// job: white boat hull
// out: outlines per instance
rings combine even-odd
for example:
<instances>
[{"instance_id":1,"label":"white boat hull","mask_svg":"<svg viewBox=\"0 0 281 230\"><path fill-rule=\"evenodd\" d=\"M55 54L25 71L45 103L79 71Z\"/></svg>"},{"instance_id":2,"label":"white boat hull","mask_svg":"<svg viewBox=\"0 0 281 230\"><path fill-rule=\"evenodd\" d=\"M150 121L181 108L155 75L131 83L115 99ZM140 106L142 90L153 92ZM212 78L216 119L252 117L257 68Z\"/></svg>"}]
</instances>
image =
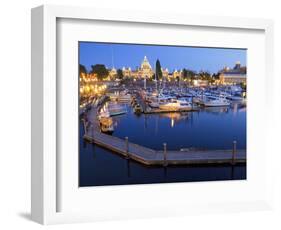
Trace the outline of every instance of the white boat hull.
<instances>
[{"instance_id":1,"label":"white boat hull","mask_svg":"<svg viewBox=\"0 0 281 230\"><path fill-rule=\"evenodd\" d=\"M210 103L206 102L205 104L204 102L204 106L209 107L219 107L228 106L231 104L229 103Z\"/></svg>"}]
</instances>

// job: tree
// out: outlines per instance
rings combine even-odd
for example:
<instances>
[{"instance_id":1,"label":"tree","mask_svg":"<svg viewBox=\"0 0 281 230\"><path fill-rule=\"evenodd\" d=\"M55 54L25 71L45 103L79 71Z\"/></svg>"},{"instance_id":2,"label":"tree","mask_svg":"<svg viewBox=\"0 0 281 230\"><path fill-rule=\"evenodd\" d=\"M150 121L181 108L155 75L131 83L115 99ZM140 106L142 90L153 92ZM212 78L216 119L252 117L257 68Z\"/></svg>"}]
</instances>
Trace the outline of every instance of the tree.
<instances>
[{"instance_id":1,"label":"tree","mask_svg":"<svg viewBox=\"0 0 281 230\"><path fill-rule=\"evenodd\" d=\"M184 79L188 77L188 73L187 69L183 68L182 71L182 76Z\"/></svg>"},{"instance_id":2,"label":"tree","mask_svg":"<svg viewBox=\"0 0 281 230\"><path fill-rule=\"evenodd\" d=\"M102 80L108 76L109 72L106 68L105 65L101 64L95 64L97 65L92 65L91 68L92 68L91 72L92 74L96 74L98 79L101 80Z\"/></svg>"},{"instance_id":3,"label":"tree","mask_svg":"<svg viewBox=\"0 0 281 230\"><path fill-rule=\"evenodd\" d=\"M80 73L85 73L86 75L87 72L86 67L84 65L80 64L79 65L79 73L82 74Z\"/></svg>"},{"instance_id":4,"label":"tree","mask_svg":"<svg viewBox=\"0 0 281 230\"><path fill-rule=\"evenodd\" d=\"M219 79L220 73L213 73L212 78L215 79Z\"/></svg>"},{"instance_id":5,"label":"tree","mask_svg":"<svg viewBox=\"0 0 281 230\"><path fill-rule=\"evenodd\" d=\"M163 74L162 73L161 65L159 60L157 58L156 65L156 72L155 70L156 74L156 80L162 79Z\"/></svg>"},{"instance_id":6,"label":"tree","mask_svg":"<svg viewBox=\"0 0 281 230\"><path fill-rule=\"evenodd\" d=\"M209 72L205 71L200 71L199 74L199 79L204 80L210 80L211 76Z\"/></svg>"},{"instance_id":7,"label":"tree","mask_svg":"<svg viewBox=\"0 0 281 230\"><path fill-rule=\"evenodd\" d=\"M124 75L123 76L123 71L121 69L117 69L117 78L121 80L123 79Z\"/></svg>"},{"instance_id":8,"label":"tree","mask_svg":"<svg viewBox=\"0 0 281 230\"><path fill-rule=\"evenodd\" d=\"M184 68L182 70L182 77L185 79L190 80L188 81L194 80L197 73L194 71Z\"/></svg>"}]
</instances>

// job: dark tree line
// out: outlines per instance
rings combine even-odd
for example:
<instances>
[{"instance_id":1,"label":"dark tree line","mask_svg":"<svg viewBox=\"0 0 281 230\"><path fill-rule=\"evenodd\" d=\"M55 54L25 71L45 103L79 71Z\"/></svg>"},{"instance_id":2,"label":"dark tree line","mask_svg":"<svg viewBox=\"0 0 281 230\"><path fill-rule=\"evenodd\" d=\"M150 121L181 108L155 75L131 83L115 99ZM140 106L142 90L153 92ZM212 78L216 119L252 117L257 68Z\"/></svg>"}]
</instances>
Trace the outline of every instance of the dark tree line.
<instances>
[{"instance_id":1,"label":"dark tree line","mask_svg":"<svg viewBox=\"0 0 281 230\"><path fill-rule=\"evenodd\" d=\"M123 71L121 69L117 69L117 78L121 80L124 78Z\"/></svg>"},{"instance_id":2,"label":"dark tree line","mask_svg":"<svg viewBox=\"0 0 281 230\"><path fill-rule=\"evenodd\" d=\"M85 66L81 64L79 64L79 71L80 75L82 73L87 73L87 70Z\"/></svg>"},{"instance_id":3,"label":"dark tree line","mask_svg":"<svg viewBox=\"0 0 281 230\"><path fill-rule=\"evenodd\" d=\"M108 76L109 72L105 66L106 65L100 64L95 64L97 65L93 65L92 64L90 73L92 74L96 74L98 79L98 80L102 80Z\"/></svg>"}]
</instances>

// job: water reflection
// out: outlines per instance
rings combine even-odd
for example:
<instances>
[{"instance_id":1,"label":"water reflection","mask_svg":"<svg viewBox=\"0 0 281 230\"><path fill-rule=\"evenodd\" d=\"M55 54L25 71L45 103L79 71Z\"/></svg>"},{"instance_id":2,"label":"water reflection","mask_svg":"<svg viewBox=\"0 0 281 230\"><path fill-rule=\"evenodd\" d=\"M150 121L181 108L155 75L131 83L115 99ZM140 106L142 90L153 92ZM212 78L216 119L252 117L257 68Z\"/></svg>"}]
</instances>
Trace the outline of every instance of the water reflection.
<instances>
[{"instance_id":1,"label":"water reflection","mask_svg":"<svg viewBox=\"0 0 281 230\"><path fill-rule=\"evenodd\" d=\"M131 176L130 164L130 160L129 159L125 160L127 161L127 175L129 179Z\"/></svg>"},{"instance_id":2,"label":"water reflection","mask_svg":"<svg viewBox=\"0 0 281 230\"><path fill-rule=\"evenodd\" d=\"M233 140L237 140L239 148L246 148L246 109L238 104L234 104L230 107L210 107L203 108L196 112L175 113L143 114L138 117L128 107L128 113L114 118L116 122L116 127L113 135L122 138L126 137L127 135L132 142L156 149L162 149L162 145L165 141L170 148L177 150L181 148L186 148L191 147L212 149L230 149L232 145Z\"/></svg>"},{"instance_id":3,"label":"water reflection","mask_svg":"<svg viewBox=\"0 0 281 230\"><path fill-rule=\"evenodd\" d=\"M246 107L240 104L234 104L230 107L208 108L203 108L196 112L179 113L143 114L137 118L129 105L127 108L127 113L120 116L113 117L115 124L115 129L113 135L122 138L128 136L131 142L143 145L158 150L163 150L163 142L166 142L168 150L178 150L182 148L230 149L232 146L232 141L237 139L237 148L246 148ZM221 180L246 179L246 165L238 165L233 166L227 165L214 166L216 165L200 166L186 166L148 167L122 157L117 154L92 144L88 143L83 140L83 126L81 121L80 130L80 135L79 182L80 186L106 185L129 184L152 183Z\"/></svg>"},{"instance_id":4,"label":"water reflection","mask_svg":"<svg viewBox=\"0 0 281 230\"><path fill-rule=\"evenodd\" d=\"M177 122L179 122L181 120L186 120L188 117L188 113L162 113L157 116L160 118L166 118L170 119L170 127L173 128ZM159 119L157 119L157 122L159 122Z\"/></svg>"},{"instance_id":5,"label":"water reflection","mask_svg":"<svg viewBox=\"0 0 281 230\"><path fill-rule=\"evenodd\" d=\"M166 167L159 166L155 167L151 167L139 164L129 159L126 159L114 153L90 143L85 144L87 145L80 145L79 176L79 185L84 186L117 185L124 184L161 183L170 182L205 181L220 180L229 180L246 179L246 166L238 164L234 166L226 165L214 166L216 165L200 166L173 166L169 165ZM81 137L80 144L82 144L83 140Z\"/></svg>"},{"instance_id":6,"label":"water reflection","mask_svg":"<svg viewBox=\"0 0 281 230\"><path fill-rule=\"evenodd\" d=\"M226 113L228 112L229 108L227 107L205 107L203 110L209 113L219 114Z\"/></svg>"}]
</instances>

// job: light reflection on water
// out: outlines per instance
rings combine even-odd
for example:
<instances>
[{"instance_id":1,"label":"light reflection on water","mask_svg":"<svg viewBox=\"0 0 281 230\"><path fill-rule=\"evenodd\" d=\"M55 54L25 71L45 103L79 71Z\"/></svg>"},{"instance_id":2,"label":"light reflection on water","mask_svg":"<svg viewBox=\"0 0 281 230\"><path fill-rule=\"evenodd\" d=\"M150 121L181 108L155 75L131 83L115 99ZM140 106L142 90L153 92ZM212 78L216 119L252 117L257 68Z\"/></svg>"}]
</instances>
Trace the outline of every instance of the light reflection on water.
<instances>
[{"instance_id":1,"label":"light reflection on water","mask_svg":"<svg viewBox=\"0 0 281 230\"><path fill-rule=\"evenodd\" d=\"M236 140L238 144L238 148L246 148L246 110L238 104L236 103L229 107L211 107L203 108L195 112L175 113L143 114L137 117L130 108L130 106L127 106L128 112L127 114L113 118L115 122L115 130L113 135L122 138L128 136L130 141L135 143L144 145L151 148L158 149L162 148L162 144L165 142L168 144L169 148L177 150L181 148L194 147L198 148L219 149L231 149L233 140Z\"/></svg>"},{"instance_id":2,"label":"light reflection on water","mask_svg":"<svg viewBox=\"0 0 281 230\"><path fill-rule=\"evenodd\" d=\"M164 113L155 115L143 114L136 116L129 105L127 105L127 114L119 116L113 117L115 124L115 130L113 135L122 138L129 137L129 141L155 149L162 149L165 141L168 149L191 148L189 147L212 149L230 149L232 146L232 141L236 139L238 148L246 148L246 108L236 103L228 107L203 108L196 112L176 113ZM190 166L168 166L167 168L159 167L147 167L133 161L125 159L116 154L92 144L88 143L83 140L83 127L81 122L80 127L80 141L79 182L80 186L118 185L127 184L157 183L223 180L242 179L246 179L246 165L238 165L234 166L226 165L214 166L216 165Z\"/></svg>"}]
</instances>

